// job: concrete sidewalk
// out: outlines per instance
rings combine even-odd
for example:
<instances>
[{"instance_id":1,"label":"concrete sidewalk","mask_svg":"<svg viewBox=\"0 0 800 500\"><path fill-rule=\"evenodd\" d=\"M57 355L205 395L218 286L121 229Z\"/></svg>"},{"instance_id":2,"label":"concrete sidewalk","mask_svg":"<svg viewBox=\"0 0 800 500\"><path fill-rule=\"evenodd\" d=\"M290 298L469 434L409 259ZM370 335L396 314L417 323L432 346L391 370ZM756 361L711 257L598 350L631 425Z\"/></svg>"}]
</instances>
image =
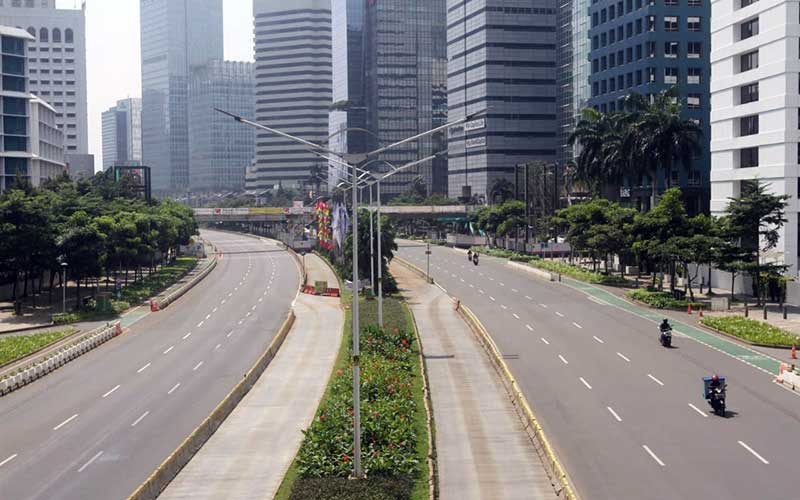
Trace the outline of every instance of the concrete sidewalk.
<instances>
[{"instance_id":1,"label":"concrete sidewalk","mask_svg":"<svg viewBox=\"0 0 800 500\"><path fill-rule=\"evenodd\" d=\"M453 300L439 288L426 282L403 265L394 263L391 270L414 315L422 341L430 385L436 431L440 499L444 500L501 499L556 499L554 489L494 367L480 344L455 310Z\"/></svg>"},{"instance_id":2,"label":"concrete sidewalk","mask_svg":"<svg viewBox=\"0 0 800 500\"><path fill-rule=\"evenodd\" d=\"M326 386L340 346L344 315L339 299L300 294L294 308L297 320L277 355L256 384L216 432L159 497L163 499L273 499L303 439L301 431L310 425ZM336 284L336 277L319 257L309 253L305 258L309 281L323 280Z\"/></svg>"}]
</instances>

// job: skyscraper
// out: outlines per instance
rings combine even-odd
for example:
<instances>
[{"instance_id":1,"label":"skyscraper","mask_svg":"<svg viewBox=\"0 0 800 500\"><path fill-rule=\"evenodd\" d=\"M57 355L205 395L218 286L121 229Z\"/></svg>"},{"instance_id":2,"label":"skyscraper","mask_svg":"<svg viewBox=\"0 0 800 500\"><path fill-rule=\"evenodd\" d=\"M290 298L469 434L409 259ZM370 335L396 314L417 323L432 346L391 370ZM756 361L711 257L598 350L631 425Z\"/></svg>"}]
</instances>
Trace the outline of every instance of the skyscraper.
<instances>
[{"instance_id":1,"label":"skyscraper","mask_svg":"<svg viewBox=\"0 0 800 500\"><path fill-rule=\"evenodd\" d=\"M451 121L487 109L486 116L451 130L449 141L449 197L461 197L463 187L470 186L472 196L488 197L496 183L502 180L513 182L515 165L535 160L551 163L556 159L557 146L556 71L556 0L538 0L526 2L524 8L517 0L477 0L470 2L448 0L448 107Z\"/></svg>"},{"instance_id":2,"label":"skyscraper","mask_svg":"<svg viewBox=\"0 0 800 500\"><path fill-rule=\"evenodd\" d=\"M591 73L590 79L591 93L589 105L605 113L623 109L622 101L631 92L647 95L653 95L674 86L678 89L685 117L696 121L703 128L705 145L700 157L693 161L690 169L674 168L671 175L670 184L682 188L689 213L707 212L709 203L709 180L710 162L708 142L710 138L709 113L710 47L710 0L665 0L656 4L655 0L601 0L590 5ZM620 193L621 200L641 209L649 208L653 181L661 190L665 182L663 171L653 180L644 175L627 180Z\"/></svg>"},{"instance_id":3,"label":"skyscraper","mask_svg":"<svg viewBox=\"0 0 800 500\"><path fill-rule=\"evenodd\" d=\"M117 101L117 105L102 113L102 138L103 166L104 170L112 166L135 165L141 164L142 156L141 99L134 98Z\"/></svg>"},{"instance_id":4,"label":"skyscraper","mask_svg":"<svg viewBox=\"0 0 800 500\"><path fill-rule=\"evenodd\" d=\"M343 153L355 153L367 151L367 147L371 142L369 137L362 129L366 127L364 46L365 40L364 26L366 4L365 0L332 0L332 98L333 102L329 116L330 150ZM343 174L341 166L332 163L329 168L330 184L335 185Z\"/></svg>"},{"instance_id":5,"label":"skyscraper","mask_svg":"<svg viewBox=\"0 0 800 500\"><path fill-rule=\"evenodd\" d=\"M254 111L254 75L252 62L210 61L206 65L192 68L189 91L190 187L192 192L205 191L218 192L228 190L240 190L244 188L246 168L250 166L255 156L255 131L250 127L245 126L213 110L217 107L252 120Z\"/></svg>"},{"instance_id":6,"label":"skyscraper","mask_svg":"<svg viewBox=\"0 0 800 500\"><path fill-rule=\"evenodd\" d=\"M446 123L448 115L447 102L447 61L446 0L381 0L368 2L366 9L366 94L367 128L378 136L377 145L385 146ZM430 193L442 193L446 191L447 159L439 156L436 160L396 175L381 184L383 192L390 196L405 192L414 178L421 177ZM446 134L440 134L387 151L381 157L397 166L446 150Z\"/></svg>"},{"instance_id":7,"label":"skyscraper","mask_svg":"<svg viewBox=\"0 0 800 500\"><path fill-rule=\"evenodd\" d=\"M331 0L254 0L255 43L256 121L315 143L326 143L328 136L328 116L332 98L331 23ZM295 143L263 131L258 131L256 138L256 163L248 172L246 187L251 190L268 189L280 184L286 187L299 186L310 177L312 167L320 164L320 159Z\"/></svg>"},{"instance_id":8,"label":"skyscraper","mask_svg":"<svg viewBox=\"0 0 800 500\"><path fill-rule=\"evenodd\" d=\"M581 110L586 107L590 96L589 76L591 68L589 61L590 41L588 33L589 29L589 20L588 11L591 0L569 0L559 5L557 12L557 65L556 76L557 80L558 152L558 162L561 167L576 157L576 151L569 145L568 140L580 118Z\"/></svg>"},{"instance_id":9,"label":"skyscraper","mask_svg":"<svg viewBox=\"0 0 800 500\"><path fill-rule=\"evenodd\" d=\"M34 1L10 1L0 2L0 24L19 27L28 31L35 39L28 45L29 89L55 108L58 127L63 131L67 155L88 155L88 133L85 22L85 2L81 9L57 9L55 0L38 0Z\"/></svg>"},{"instance_id":10,"label":"skyscraper","mask_svg":"<svg viewBox=\"0 0 800 500\"><path fill-rule=\"evenodd\" d=\"M223 21L222 0L140 0L142 77L142 145L143 163L152 169L153 190L164 192L182 192L189 188L189 81L191 68L206 65L210 60L223 60Z\"/></svg>"},{"instance_id":11,"label":"skyscraper","mask_svg":"<svg viewBox=\"0 0 800 500\"><path fill-rule=\"evenodd\" d=\"M739 197L748 184L759 182L767 186L769 192L790 197L785 212L786 222L780 232L780 240L775 248L761 255L762 262L772 262L788 266L788 274L796 277L798 273L800 226L798 199L800 187L800 82L797 28L800 4L787 1L769 2L749 0L725 1L714 0L711 5L714 29L711 40L712 91L711 98L711 212L715 215L723 215L731 199Z\"/></svg>"}]
</instances>

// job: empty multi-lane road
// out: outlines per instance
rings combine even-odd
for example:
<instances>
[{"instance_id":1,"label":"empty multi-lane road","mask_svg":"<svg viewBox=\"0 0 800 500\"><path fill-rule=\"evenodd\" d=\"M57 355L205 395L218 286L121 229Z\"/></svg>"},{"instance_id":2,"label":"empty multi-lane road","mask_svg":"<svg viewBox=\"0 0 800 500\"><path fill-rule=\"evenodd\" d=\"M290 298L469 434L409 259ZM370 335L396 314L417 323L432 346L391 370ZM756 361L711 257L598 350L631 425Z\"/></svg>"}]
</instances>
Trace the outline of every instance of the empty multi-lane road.
<instances>
[{"instance_id":1,"label":"empty multi-lane road","mask_svg":"<svg viewBox=\"0 0 800 500\"><path fill-rule=\"evenodd\" d=\"M478 267L468 262L463 252L432 246L431 273L438 284L473 310L490 332L544 426L581 496L588 499L665 499L676 498L777 499L797 497L794 460L800 445L800 397L772 382L772 376L759 367L766 359L754 350L751 354L737 346L721 346L680 335L689 328L678 325L673 350L660 347L656 323L647 317L640 316L579 290L583 287L548 282L509 265L503 260L482 256ZM714 417L703 398L701 378L716 371L729 377L729 418ZM426 266L425 246L403 241L397 254L425 270Z\"/></svg>"},{"instance_id":2,"label":"empty multi-lane road","mask_svg":"<svg viewBox=\"0 0 800 500\"><path fill-rule=\"evenodd\" d=\"M125 498L163 461L241 379L273 337L287 315L299 286L299 272L292 258L280 248L249 237L206 231L203 236L215 243L223 255L217 268L189 293L162 312L149 315L131 327L130 331L27 387L0 398L0 499L49 499L101 500Z\"/></svg>"}]
</instances>

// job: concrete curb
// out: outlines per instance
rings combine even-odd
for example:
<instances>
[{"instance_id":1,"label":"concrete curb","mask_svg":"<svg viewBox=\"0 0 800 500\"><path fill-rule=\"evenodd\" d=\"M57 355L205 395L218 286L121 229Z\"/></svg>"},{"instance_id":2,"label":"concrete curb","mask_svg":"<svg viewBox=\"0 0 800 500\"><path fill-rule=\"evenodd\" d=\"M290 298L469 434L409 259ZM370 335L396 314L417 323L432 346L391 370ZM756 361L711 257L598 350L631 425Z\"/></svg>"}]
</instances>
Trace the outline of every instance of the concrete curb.
<instances>
[{"instance_id":1,"label":"concrete curb","mask_svg":"<svg viewBox=\"0 0 800 500\"><path fill-rule=\"evenodd\" d=\"M579 498L572 487L571 482L548 440L545 433L527 400L487 330L467 306L457 302L457 310L483 346L501 377L515 407L522 420L534 446L541 459L552 482L557 496L569 500L578 500ZM418 274L424 277L425 273L414 265L400 258L396 258L399 262Z\"/></svg>"},{"instance_id":2,"label":"concrete curb","mask_svg":"<svg viewBox=\"0 0 800 500\"><path fill-rule=\"evenodd\" d=\"M187 283L183 285L175 291L168 294L164 297L155 299L158 303L159 310L167 307L181 297L195 286L207 276L218 265L218 256L215 254L210 263Z\"/></svg>"},{"instance_id":3,"label":"concrete curb","mask_svg":"<svg viewBox=\"0 0 800 500\"><path fill-rule=\"evenodd\" d=\"M228 394L202 423L184 440L128 498L128 500L155 500L212 435L249 391L274 358L291 329L295 319L294 311L290 310L289 314L265 352L261 356L243 378Z\"/></svg>"},{"instance_id":4,"label":"concrete curb","mask_svg":"<svg viewBox=\"0 0 800 500\"><path fill-rule=\"evenodd\" d=\"M59 368L70 361L90 351L122 333L121 322L116 322L85 333L67 337L66 342L59 342L43 351L36 357L23 364L9 367L4 373L0 373L0 396L10 393L42 377Z\"/></svg>"},{"instance_id":5,"label":"concrete curb","mask_svg":"<svg viewBox=\"0 0 800 500\"><path fill-rule=\"evenodd\" d=\"M435 419L432 408L432 403L428 373L427 363L424 353L424 348L415 317L412 310L404 301L404 306L408 311L411 316L415 334L418 343L420 363L423 380L423 392L425 407L428 438L428 470L429 496L430 500L434 500L439 499L437 450L435 442Z\"/></svg>"},{"instance_id":6,"label":"concrete curb","mask_svg":"<svg viewBox=\"0 0 800 500\"><path fill-rule=\"evenodd\" d=\"M579 500L563 467L556 455L531 407L487 330L467 306L460 304L457 311L476 334L483 347L486 350L505 383L513 404L525 423L525 427L537 451L554 486L557 496L569 500Z\"/></svg>"},{"instance_id":7,"label":"concrete curb","mask_svg":"<svg viewBox=\"0 0 800 500\"><path fill-rule=\"evenodd\" d=\"M39 325L25 327L9 330L5 330L0 332L0 337L7 334L19 333L50 328L57 326L52 321L51 323Z\"/></svg>"},{"instance_id":8,"label":"concrete curb","mask_svg":"<svg viewBox=\"0 0 800 500\"><path fill-rule=\"evenodd\" d=\"M506 264L512 267L523 270L535 275L540 278L545 279L552 282L558 280L553 278L555 273L548 272L528 265L513 261L507 260Z\"/></svg>"},{"instance_id":9,"label":"concrete curb","mask_svg":"<svg viewBox=\"0 0 800 500\"><path fill-rule=\"evenodd\" d=\"M792 346L782 346L768 345L756 343L751 342L713 327L703 324L699 319L697 322L697 326L708 330L714 333L722 335L732 340L748 346L765 348L774 349L791 350Z\"/></svg>"}]
</instances>

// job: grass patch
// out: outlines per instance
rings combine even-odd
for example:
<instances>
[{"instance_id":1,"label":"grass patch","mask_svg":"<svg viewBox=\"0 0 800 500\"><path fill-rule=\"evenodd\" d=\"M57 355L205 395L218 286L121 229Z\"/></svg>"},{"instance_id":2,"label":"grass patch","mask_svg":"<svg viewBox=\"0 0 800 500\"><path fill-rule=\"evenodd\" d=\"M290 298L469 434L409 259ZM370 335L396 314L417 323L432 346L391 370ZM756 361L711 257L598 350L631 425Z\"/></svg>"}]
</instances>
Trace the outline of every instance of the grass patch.
<instances>
[{"instance_id":1,"label":"grass patch","mask_svg":"<svg viewBox=\"0 0 800 500\"><path fill-rule=\"evenodd\" d=\"M63 330L36 334L15 336L4 338L0 338L0 366L7 364L22 358L73 333L75 329L67 329Z\"/></svg>"},{"instance_id":2,"label":"grass patch","mask_svg":"<svg viewBox=\"0 0 800 500\"><path fill-rule=\"evenodd\" d=\"M786 331L763 322L742 317L735 316L713 317L708 316L702 319L700 323L741 339L751 342L768 346L785 347L791 347L798 337Z\"/></svg>"},{"instance_id":3,"label":"grass patch","mask_svg":"<svg viewBox=\"0 0 800 500\"><path fill-rule=\"evenodd\" d=\"M675 299L669 292L650 289L639 289L626 292L626 296L631 299L639 301L658 309L686 309L690 303L693 308L701 307L703 303L695 302L691 302L685 299Z\"/></svg>"},{"instance_id":4,"label":"grass patch","mask_svg":"<svg viewBox=\"0 0 800 500\"><path fill-rule=\"evenodd\" d=\"M352 434L351 400L352 376L350 357L352 316L349 307L346 312L344 334L334 369L314 421L308 430L298 455L286 474L275 499L285 500L359 500L405 499L420 500L428 498L428 467L427 460L428 440L421 369L410 311L399 298L385 297L384 302L384 323L386 328L382 331L371 325L377 325L377 301L361 299L360 307L362 334L362 463L368 473L367 481L350 481L346 479L351 470ZM343 303L350 304L351 297L349 293L342 296Z\"/></svg>"},{"instance_id":5,"label":"grass patch","mask_svg":"<svg viewBox=\"0 0 800 500\"><path fill-rule=\"evenodd\" d=\"M561 274L583 282L605 285L624 285L628 281L619 276L613 275L608 275L596 272L590 271L581 267L562 262L537 259L528 260L528 265L548 271Z\"/></svg>"},{"instance_id":6,"label":"grass patch","mask_svg":"<svg viewBox=\"0 0 800 500\"><path fill-rule=\"evenodd\" d=\"M171 265L163 266L154 273L136 282L130 283L121 290L122 300L111 300L112 312L108 314L96 310L96 304L92 300L87 308L62 314L54 314L52 318L54 325L61 325L118 316L135 304L155 296L172 286L196 267L198 259L194 257L179 257Z\"/></svg>"}]
</instances>

